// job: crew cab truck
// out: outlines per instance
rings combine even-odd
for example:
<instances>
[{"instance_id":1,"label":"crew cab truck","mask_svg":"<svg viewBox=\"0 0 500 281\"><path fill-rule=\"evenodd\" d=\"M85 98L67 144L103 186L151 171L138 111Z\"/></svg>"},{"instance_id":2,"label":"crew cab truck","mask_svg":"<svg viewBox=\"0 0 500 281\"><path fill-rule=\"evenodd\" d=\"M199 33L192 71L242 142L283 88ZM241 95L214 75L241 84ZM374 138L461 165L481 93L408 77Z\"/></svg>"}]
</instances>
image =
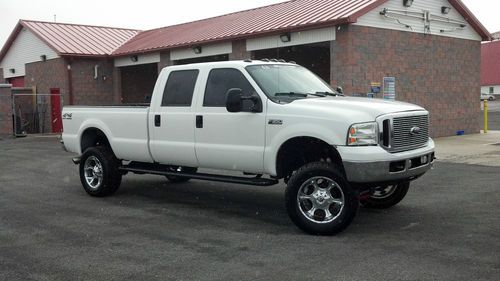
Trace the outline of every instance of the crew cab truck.
<instances>
[{"instance_id":1,"label":"crew cab truck","mask_svg":"<svg viewBox=\"0 0 500 281\"><path fill-rule=\"evenodd\" d=\"M79 167L81 182L86 192L92 196L105 196L113 194L119 187L123 175L129 173L162 175L175 183L196 179L262 186L275 185L282 179L287 185L285 195L286 209L292 221L301 229L311 234L330 235L344 230L353 220L359 205L375 208L388 208L398 203L405 197L411 181L421 176L432 167L434 156L434 144L428 133L429 113L421 107L407 103L343 96L307 69L295 64L269 60L256 61L246 60L171 66L164 68L157 79L150 105L85 107L81 106L68 106L63 109L63 144L66 150L81 155L72 159ZM222 173L200 173L197 168L208 168ZM239 175L227 175L227 171L233 171Z\"/></svg>"}]
</instances>

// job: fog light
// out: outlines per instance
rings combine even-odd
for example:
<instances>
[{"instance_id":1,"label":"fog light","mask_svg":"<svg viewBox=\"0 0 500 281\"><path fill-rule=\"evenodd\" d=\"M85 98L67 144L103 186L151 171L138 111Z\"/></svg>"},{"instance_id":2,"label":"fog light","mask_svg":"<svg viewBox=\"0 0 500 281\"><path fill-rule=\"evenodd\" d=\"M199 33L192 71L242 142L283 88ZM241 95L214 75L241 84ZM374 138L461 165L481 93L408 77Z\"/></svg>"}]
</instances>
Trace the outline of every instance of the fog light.
<instances>
[{"instance_id":1,"label":"fog light","mask_svg":"<svg viewBox=\"0 0 500 281\"><path fill-rule=\"evenodd\" d=\"M428 157L429 156L425 155L421 157L421 164L427 164L428 162Z\"/></svg>"}]
</instances>

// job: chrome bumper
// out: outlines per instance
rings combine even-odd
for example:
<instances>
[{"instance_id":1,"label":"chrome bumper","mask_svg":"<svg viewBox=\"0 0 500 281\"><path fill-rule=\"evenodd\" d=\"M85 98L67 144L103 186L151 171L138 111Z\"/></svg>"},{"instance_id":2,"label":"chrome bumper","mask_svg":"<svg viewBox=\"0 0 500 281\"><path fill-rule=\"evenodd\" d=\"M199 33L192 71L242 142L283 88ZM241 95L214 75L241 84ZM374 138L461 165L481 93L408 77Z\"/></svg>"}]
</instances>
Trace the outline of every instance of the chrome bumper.
<instances>
[{"instance_id":1,"label":"chrome bumper","mask_svg":"<svg viewBox=\"0 0 500 281\"><path fill-rule=\"evenodd\" d=\"M357 162L343 161L344 167L348 181L352 183L363 184L367 184L394 183L414 180L432 168L435 159L434 152L431 152L405 159L400 159L393 161L365 162Z\"/></svg>"}]
</instances>

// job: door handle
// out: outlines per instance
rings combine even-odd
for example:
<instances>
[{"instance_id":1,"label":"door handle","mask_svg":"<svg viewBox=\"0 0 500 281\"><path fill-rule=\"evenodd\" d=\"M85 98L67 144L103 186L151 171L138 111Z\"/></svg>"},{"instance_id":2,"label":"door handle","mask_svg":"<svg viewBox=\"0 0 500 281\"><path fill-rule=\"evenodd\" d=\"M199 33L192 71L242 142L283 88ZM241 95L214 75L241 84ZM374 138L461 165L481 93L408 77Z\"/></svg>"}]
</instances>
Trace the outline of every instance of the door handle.
<instances>
[{"instance_id":1,"label":"door handle","mask_svg":"<svg viewBox=\"0 0 500 281\"><path fill-rule=\"evenodd\" d=\"M155 127L160 127L161 125L161 115L155 115L155 121L154 119L155 125Z\"/></svg>"},{"instance_id":2,"label":"door handle","mask_svg":"<svg viewBox=\"0 0 500 281\"><path fill-rule=\"evenodd\" d=\"M197 115L196 118L196 128L203 128L203 116L199 115Z\"/></svg>"}]
</instances>

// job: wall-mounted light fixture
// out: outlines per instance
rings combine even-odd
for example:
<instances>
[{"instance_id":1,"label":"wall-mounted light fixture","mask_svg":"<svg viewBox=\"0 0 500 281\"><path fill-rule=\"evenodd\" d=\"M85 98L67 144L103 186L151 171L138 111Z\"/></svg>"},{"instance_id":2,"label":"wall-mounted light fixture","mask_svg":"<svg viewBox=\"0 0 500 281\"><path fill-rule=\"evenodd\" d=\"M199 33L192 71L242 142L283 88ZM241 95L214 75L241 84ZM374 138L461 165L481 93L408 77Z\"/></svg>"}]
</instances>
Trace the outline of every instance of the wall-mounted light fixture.
<instances>
[{"instance_id":1,"label":"wall-mounted light fixture","mask_svg":"<svg viewBox=\"0 0 500 281\"><path fill-rule=\"evenodd\" d=\"M413 3L413 0L403 0L403 5L406 7L411 7Z\"/></svg>"},{"instance_id":2,"label":"wall-mounted light fixture","mask_svg":"<svg viewBox=\"0 0 500 281\"><path fill-rule=\"evenodd\" d=\"M10 68L12 69L9 69L9 72L13 74L15 73L15 69L14 68Z\"/></svg>"},{"instance_id":3,"label":"wall-mounted light fixture","mask_svg":"<svg viewBox=\"0 0 500 281\"><path fill-rule=\"evenodd\" d=\"M442 6L441 9L441 13L444 14L449 14L449 13L451 9L451 7L447 6Z\"/></svg>"},{"instance_id":4,"label":"wall-mounted light fixture","mask_svg":"<svg viewBox=\"0 0 500 281\"><path fill-rule=\"evenodd\" d=\"M130 58L132 62L137 62L138 60L138 56L136 55L132 55Z\"/></svg>"},{"instance_id":5,"label":"wall-mounted light fixture","mask_svg":"<svg viewBox=\"0 0 500 281\"><path fill-rule=\"evenodd\" d=\"M45 62L47 60L47 56L45 55L41 55L40 57L41 61Z\"/></svg>"},{"instance_id":6,"label":"wall-mounted light fixture","mask_svg":"<svg viewBox=\"0 0 500 281\"><path fill-rule=\"evenodd\" d=\"M200 46L195 46L197 47L193 47L193 52L196 54L201 54L202 52L202 47Z\"/></svg>"},{"instance_id":7,"label":"wall-mounted light fixture","mask_svg":"<svg viewBox=\"0 0 500 281\"><path fill-rule=\"evenodd\" d=\"M284 43L290 42L291 40L291 34L289 33L285 33L280 35L280 40Z\"/></svg>"}]
</instances>

